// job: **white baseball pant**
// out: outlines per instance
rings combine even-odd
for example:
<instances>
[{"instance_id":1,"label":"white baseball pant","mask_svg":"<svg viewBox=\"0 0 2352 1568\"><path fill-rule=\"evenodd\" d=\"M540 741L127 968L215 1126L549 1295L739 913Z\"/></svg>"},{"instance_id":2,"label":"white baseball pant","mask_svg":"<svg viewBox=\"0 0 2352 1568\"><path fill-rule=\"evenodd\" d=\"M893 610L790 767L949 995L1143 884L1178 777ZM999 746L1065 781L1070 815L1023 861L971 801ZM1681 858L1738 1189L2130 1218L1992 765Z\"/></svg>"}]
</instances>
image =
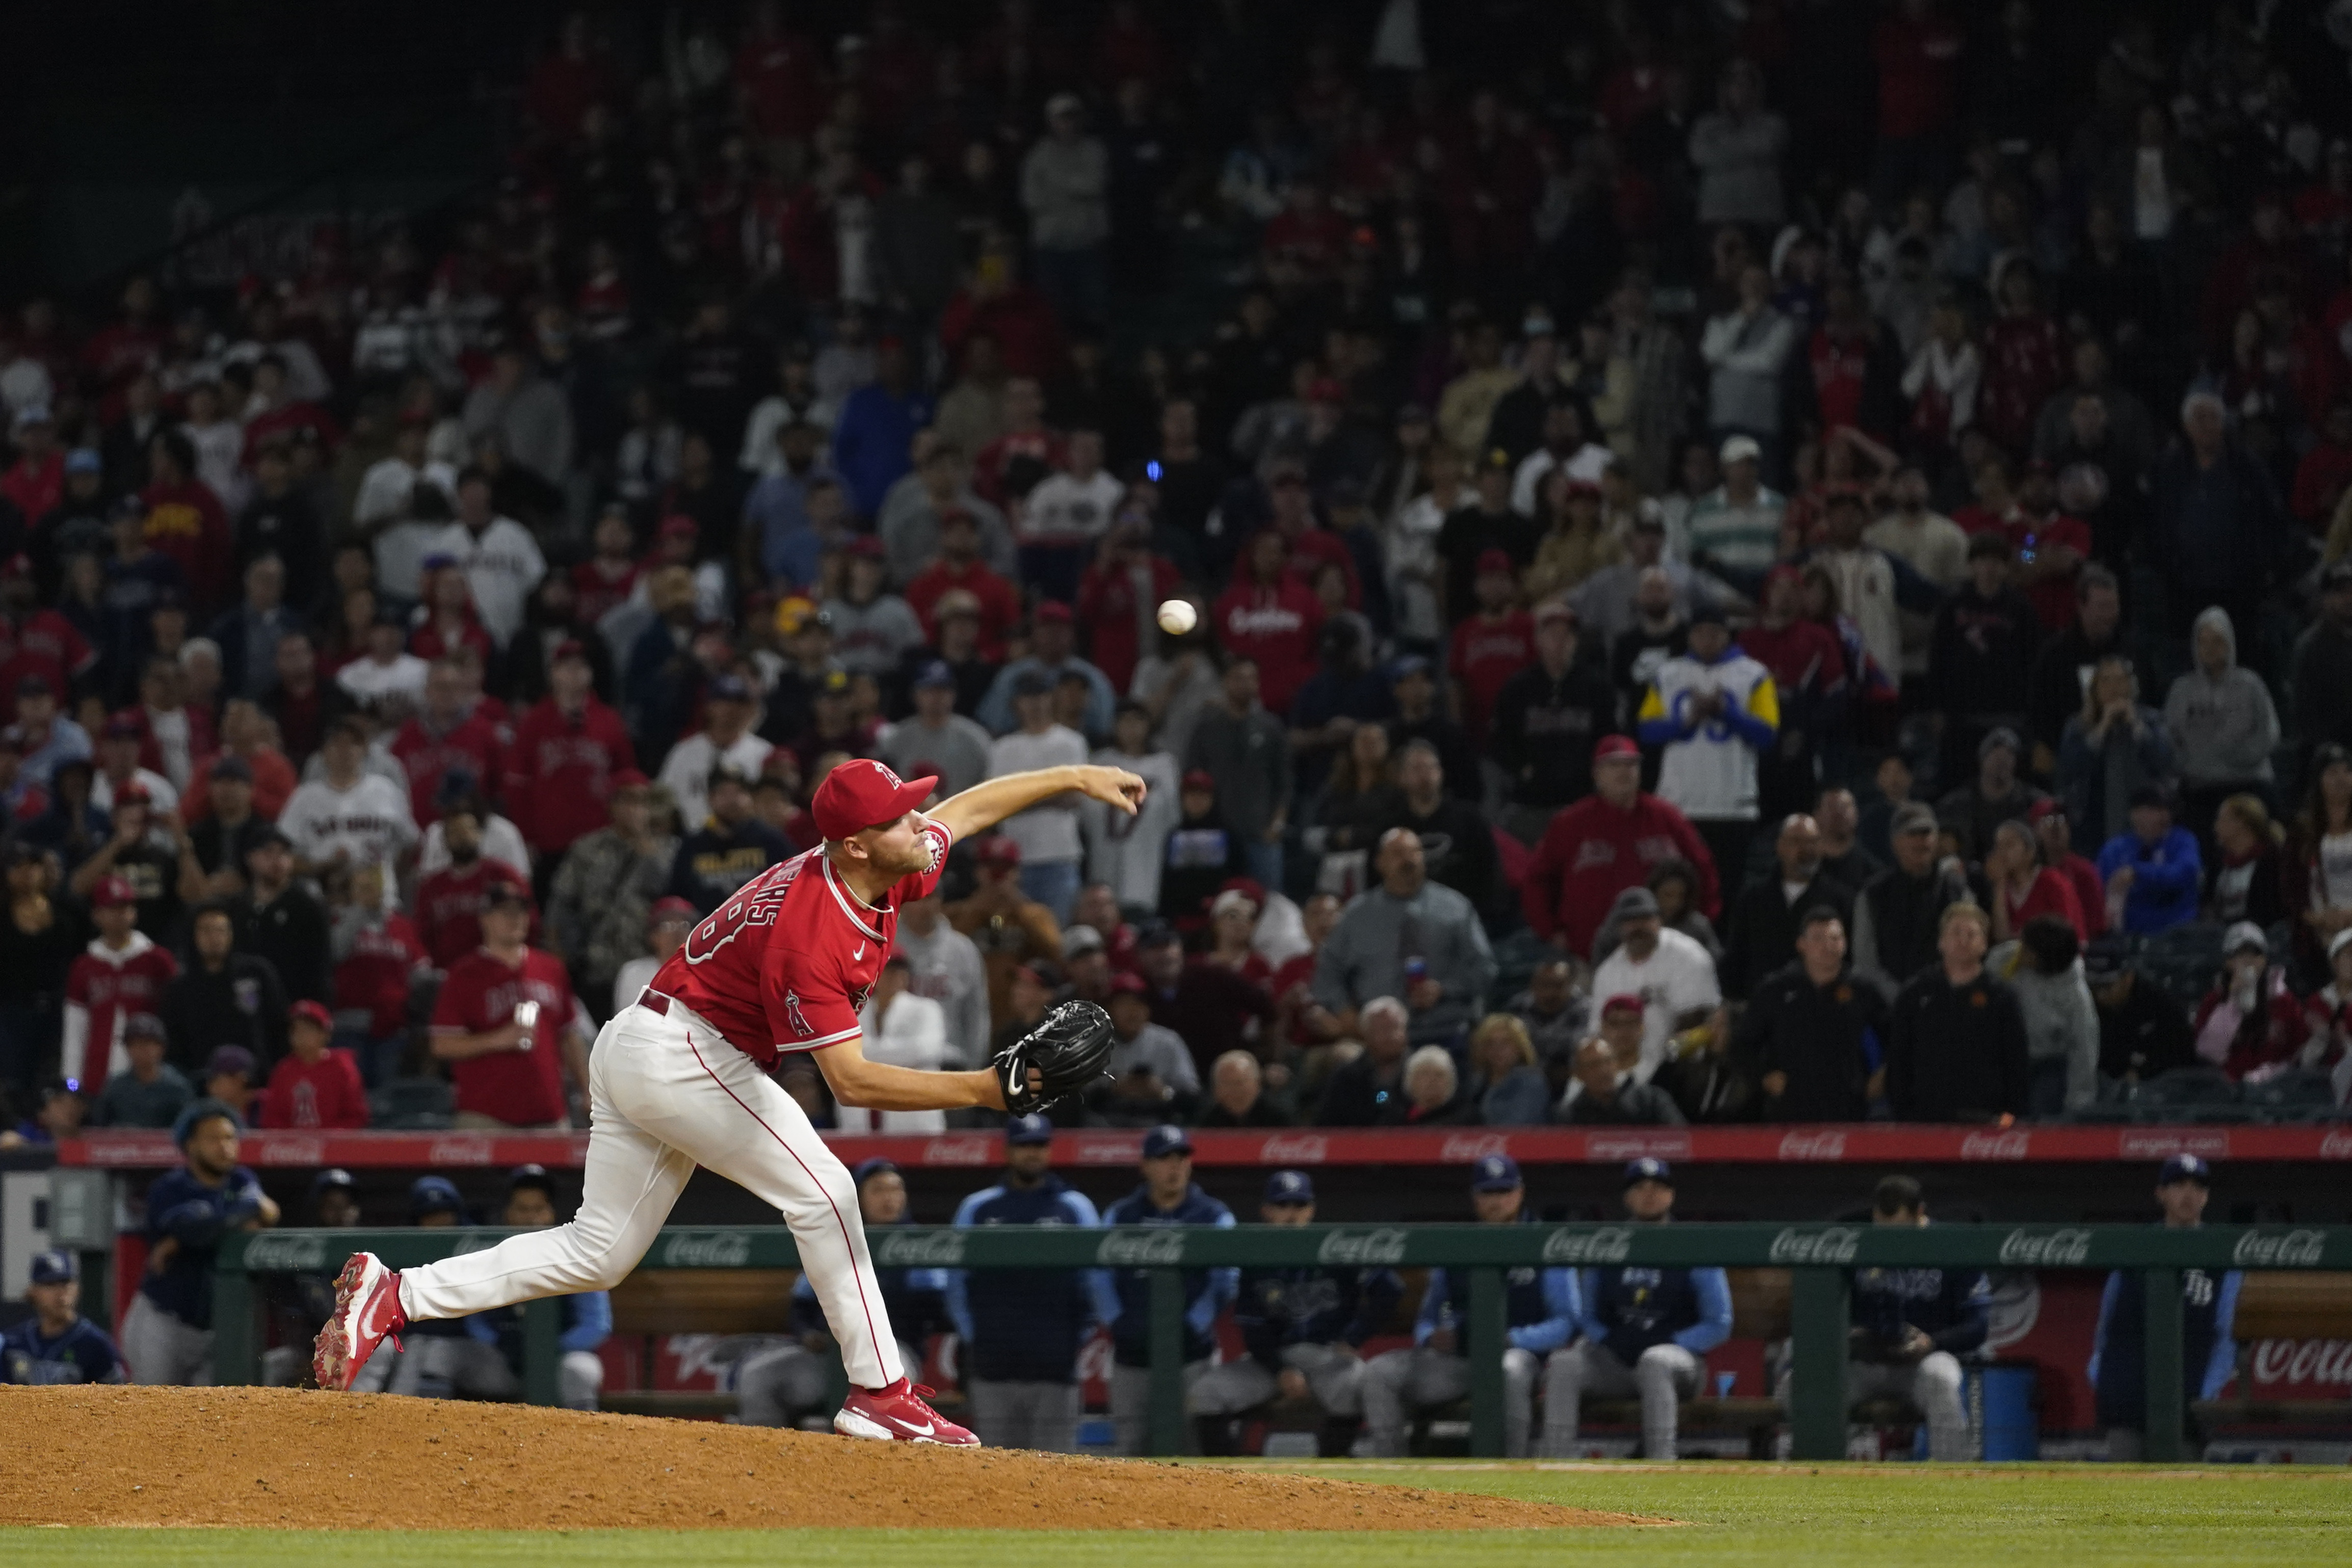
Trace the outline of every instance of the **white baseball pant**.
<instances>
[{"instance_id":1,"label":"white baseball pant","mask_svg":"<svg viewBox=\"0 0 2352 1568\"><path fill-rule=\"evenodd\" d=\"M1545 1414L1541 1458L1573 1458L1583 1396L1589 1393L1605 1398L1638 1395L1641 1403L1644 1456L1654 1460L1677 1458L1678 1401L1696 1393L1705 1370L1702 1362L1690 1351L1671 1343L1646 1347L1631 1368L1604 1345L1588 1339L1553 1353L1549 1362L1545 1385Z\"/></svg>"},{"instance_id":2,"label":"white baseball pant","mask_svg":"<svg viewBox=\"0 0 2352 1568\"><path fill-rule=\"evenodd\" d=\"M702 1019L671 1000L666 1014L633 1004L603 1026L590 1058L591 1132L581 1207L568 1224L512 1238L493 1248L400 1272L402 1309L413 1319L447 1319L548 1296L615 1288L648 1249L698 1164L732 1180L779 1210L789 1226L854 1385L877 1389L898 1380L904 1371L868 1251L853 1179L792 1097Z\"/></svg>"},{"instance_id":3,"label":"white baseball pant","mask_svg":"<svg viewBox=\"0 0 2352 1568\"><path fill-rule=\"evenodd\" d=\"M1927 1424L1931 1460L1965 1461L1975 1458L1975 1437L1963 1397L1964 1372L1957 1357L1940 1350L1924 1356L1916 1365L1848 1362L1845 1392L1849 1406L1885 1395L1907 1399L1920 1410ZM1793 1372L1784 1369L1778 1381L1777 1391L1784 1403L1789 1399Z\"/></svg>"},{"instance_id":4,"label":"white baseball pant","mask_svg":"<svg viewBox=\"0 0 2352 1568\"><path fill-rule=\"evenodd\" d=\"M1366 1364L1360 1385L1365 1429L1376 1457L1402 1457L1406 1451L1409 1416L1422 1410L1459 1400L1469 1394L1473 1376L1467 1357L1423 1346L1389 1352ZM1542 1360L1533 1353L1513 1346L1503 1351L1507 1458L1528 1458L1535 1389Z\"/></svg>"}]
</instances>

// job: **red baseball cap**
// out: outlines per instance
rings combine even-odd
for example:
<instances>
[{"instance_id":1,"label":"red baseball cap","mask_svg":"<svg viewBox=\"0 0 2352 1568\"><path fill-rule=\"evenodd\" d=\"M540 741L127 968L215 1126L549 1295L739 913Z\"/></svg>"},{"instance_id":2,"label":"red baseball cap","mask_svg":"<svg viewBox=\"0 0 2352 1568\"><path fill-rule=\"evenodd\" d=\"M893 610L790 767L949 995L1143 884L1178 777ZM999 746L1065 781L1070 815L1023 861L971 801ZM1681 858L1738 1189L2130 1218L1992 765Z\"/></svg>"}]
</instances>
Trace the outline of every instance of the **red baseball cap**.
<instances>
[{"instance_id":1,"label":"red baseball cap","mask_svg":"<svg viewBox=\"0 0 2352 1568\"><path fill-rule=\"evenodd\" d=\"M1141 976L1132 971L1121 971L1113 976L1109 984L1109 990L1113 996L1125 994L1146 998L1149 993L1148 985Z\"/></svg>"},{"instance_id":2,"label":"red baseball cap","mask_svg":"<svg viewBox=\"0 0 2352 1568\"><path fill-rule=\"evenodd\" d=\"M671 917L682 917L690 923L698 919L698 912L690 901L677 895L667 895L655 903L648 911L648 925L657 925Z\"/></svg>"},{"instance_id":3,"label":"red baseball cap","mask_svg":"<svg viewBox=\"0 0 2352 1568\"><path fill-rule=\"evenodd\" d=\"M117 807L130 804L151 805L152 801L151 793L143 783L133 779L124 783L115 790L113 798Z\"/></svg>"},{"instance_id":4,"label":"red baseball cap","mask_svg":"<svg viewBox=\"0 0 2352 1568\"><path fill-rule=\"evenodd\" d=\"M1632 738L1620 735L1604 736L1595 746L1593 755L1595 761L1616 757L1640 758L1639 747Z\"/></svg>"},{"instance_id":5,"label":"red baseball cap","mask_svg":"<svg viewBox=\"0 0 2352 1568\"><path fill-rule=\"evenodd\" d=\"M1033 613L1033 619L1038 622L1074 622L1075 617L1071 606L1059 601L1048 600L1038 604Z\"/></svg>"},{"instance_id":6,"label":"red baseball cap","mask_svg":"<svg viewBox=\"0 0 2352 1568\"><path fill-rule=\"evenodd\" d=\"M680 538L691 539L698 539L699 527L693 517L685 514L674 514L663 519L657 528L657 537L663 538Z\"/></svg>"},{"instance_id":7,"label":"red baseball cap","mask_svg":"<svg viewBox=\"0 0 2352 1568\"><path fill-rule=\"evenodd\" d=\"M999 833L980 840L974 851L978 858L983 864L1018 865L1023 858L1021 845L1009 836Z\"/></svg>"},{"instance_id":8,"label":"red baseball cap","mask_svg":"<svg viewBox=\"0 0 2352 1568\"><path fill-rule=\"evenodd\" d=\"M939 780L931 776L904 781L887 765L867 758L838 764L819 785L811 801L811 813L820 832L827 841L839 841L870 827L892 823L909 810L919 808Z\"/></svg>"},{"instance_id":9,"label":"red baseball cap","mask_svg":"<svg viewBox=\"0 0 2352 1568\"><path fill-rule=\"evenodd\" d=\"M1214 791L1217 784L1213 774L1203 768L1195 768L1185 772L1181 780L1180 789L1185 790L1199 790Z\"/></svg>"},{"instance_id":10,"label":"red baseball cap","mask_svg":"<svg viewBox=\"0 0 2352 1568\"><path fill-rule=\"evenodd\" d=\"M296 1001L289 1009L289 1021L306 1021L331 1032L333 1026L331 1015L327 1008L318 1001L305 998Z\"/></svg>"},{"instance_id":11,"label":"red baseball cap","mask_svg":"<svg viewBox=\"0 0 2352 1568\"><path fill-rule=\"evenodd\" d=\"M121 876L110 875L100 879L91 892L89 902L93 909L132 904L137 902L137 895L131 883Z\"/></svg>"},{"instance_id":12,"label":"red baseball cap","mask_svg":"<svg viewBox=\"0 0 2352 1568\"><path fill-rule=\"evenodd\" d=\"M2064 810L2063 803L2054 798L2045 797L2031 805L2027 813L2027 819L2030 822L2038 823L2051 817L2062 815Z\"/></svg>"},{"instance_id":13,"label":"red baseball cap","mask_svg":"<svg viewBox=\"0 0 2352 1568\"><path fill-rule=\"evenodd\" d=\"M588 656L584 644L578 638L566 638L557 643L550 655L550 665L568 660L586 661Z\"/></svg>"},{"instance_id":14,"label":"red baseball cap","mask_svg":"<svg viewBox=\"0 0 2352 1568\"><path fill-rule=\"evenodd\" d=\"M651 782L646 775L635 768L623 768L613 771L609 777L609 784L613 792L617 793L625 790L646 789Z\"/></svg>"},{"instance_id":15,"label":"red baseball cap","mask_svg":"<svg viewBox=\"0 0 2352 1568\"><path fill-rule=\"evenodd\" d=\"M1600 1011L1602 1017L1612 1011L1630 1010L1638 1013L1645 1012L1645 1003L1643 997L1635 993L1620 993L1609 997L1601 1005Z\"/></svg>"},{"instance_id":16,"label":"red baseball cap","mask_svg":"<svg viewBox=\"0 0 2352 1568\"><path fill-rule=\"evenodd\" d=\"M1496 573L1507 576L1514 575L1516 569L1508 554L1501 549L1490 548L1481 552L1475 561L1475 574L1480 575Z\"/></svg>"}]
</instances>

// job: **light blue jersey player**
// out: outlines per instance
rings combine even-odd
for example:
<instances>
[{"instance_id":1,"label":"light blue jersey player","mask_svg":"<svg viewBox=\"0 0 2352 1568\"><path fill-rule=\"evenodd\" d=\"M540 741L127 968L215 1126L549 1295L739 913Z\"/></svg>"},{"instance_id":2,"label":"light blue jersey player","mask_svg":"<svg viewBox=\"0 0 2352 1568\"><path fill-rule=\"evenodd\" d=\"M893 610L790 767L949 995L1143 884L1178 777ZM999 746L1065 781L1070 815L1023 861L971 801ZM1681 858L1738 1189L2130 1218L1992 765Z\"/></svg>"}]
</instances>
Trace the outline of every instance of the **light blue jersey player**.
<instances>
[{"instance_id":1,"label":"light blue jersey player","mask_svg":"<svg viewBox=\"0 0 2352 1568\"><path fill-rule=\"evenodd\" d=\"M112 1339L95 1323L79 1314L79 1280L76 1260L68 1251L48 1249L32 1260L27 1297L36 1313L0 1334L0 1384L50 1385L124 1382L125 1376L120 1354Z\"/></svg>"}]
</instances>

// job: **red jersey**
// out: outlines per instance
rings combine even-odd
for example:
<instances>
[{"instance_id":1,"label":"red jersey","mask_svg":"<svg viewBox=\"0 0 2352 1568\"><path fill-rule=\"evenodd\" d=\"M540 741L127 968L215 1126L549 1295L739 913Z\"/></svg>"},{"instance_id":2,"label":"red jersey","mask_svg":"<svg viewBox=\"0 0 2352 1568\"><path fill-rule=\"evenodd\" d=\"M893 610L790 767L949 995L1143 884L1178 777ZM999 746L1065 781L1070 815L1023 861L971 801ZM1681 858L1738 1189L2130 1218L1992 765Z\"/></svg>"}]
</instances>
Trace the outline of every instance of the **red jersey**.
<instances>
[{"instance_id":1,"label":"red jersey","mask_svg":"<svg viewBox=\"0 0 2352 1568\"><path fill-rule=\"evenodd\" d=\"M2080 562L2091 559L2093 542L2090 529L2083 521L2055 511L2040 519L2020 511L2013 511L2003 527L2016 561L2030 565L2044 547L2064 547L2074 551ZM2044 631L2060 632L2072 622L2075 611L2079 563L2075 570L2045 578L2022 589Z\"/></svg>"},{"instance_id":2,"label":"red jersey","mask_svg":"<svg viewBox=\"0 0 2352 1568\"><path fill-rule=\"evenodd\" d=\"M426 727L422 714L412 717L403 726L388 749L404 768L409 783L412 813L420 830L438 820L437 794L446 773L457 768L472 773L478 790L488 797L503 779L503 750L498 727L483 714L476 710L451 729L437 734Z\"/></svg>"},{"instance_id":3,"label":"red jersey","mask_svg":"<svg viewBox=\"0 0 2352 1568\"><path fill-rule=\"evenodd\" d=\"M1534 623L1528 612L1512 609L1496 622L1476 614L1459 623L1452 632L1447 664L1448 673L1462 685L1464 701L1463 723L1474 743L1483 745L1496 698L1509 676L1535 662Z\"/></svg>"},{"instance_id":4,"label":"red jersey","mask_svg":"<svg viewBox=\"0 0 2352 1568\"><path fill-rule=\"evenodd\" d=\"M312 1063L289 1054L275 1066L258 1103L259 1125L268 1128L357 1129L369 1125L370 1114L365 1088L354 1058L349 1051L330 1049Z\"/></svg>"},{"instance_id":5,"label":"red jersey","mask_svg":"<svg viewBox=\"0 0 2352 1568\"><path fill-rule=\"evenodd\" d=\"M680 1002L714 1026L729 1043L768 1070L788 1052L822 1049L860 1034L859 1014L890 951L901 907L908 900L928 896L939 883L953 838L944 824L930 821L923 830L935 850L929 869L902 878L881 906L866 906L846 887L820 847L779 863L743 885L693 930L651 981L651 988Z\"/></svg>"},{"instance_id":6,"label":"red jersey","mask_svg":"<svg viewBox=\"0 0 2352 1568\"><path fill-rule=\"evenodd\" d=\"M1565 932L1570 953L1589 956L1595 937L1618 894L1643 884L1652 869L1664 861L1681 857L1698 868L1701 884L1695 903L1712 918L1720 907L1717 869L1704 841L1678 809L1645 792L1622 810L1595 794L1554 816L1521 884L1523 912L1538 936L1549 940L1556 931Z\"/></svg>"},{"instance_id":7,"label":"red jersey","mask_svg":"<svg viewBox=\"0 0 2352 1568\"><path fill-rule=\"evenodd\" d=\"M180 971L173 955L136 930L121 951L107 948L102 939L93 939L69 967L66 981L62 1068L93 1091L113 1073L129 1070L129 1058L121 1044L121 1028L132 1014L159 1011L163 994Z\"/></svg>"},{"instance_id":8,"label":"red jersey","mask_svg":"<svg viewBox=\"0 0 2352 1568\"><path fill-rule=\"evenodd\" d=\"M28 522L41 518L58 506L63 496L63 453L52 450L39 464L16 463L0 478L0 493L15 505Z\"/></svg>"},{"instance_id":9,"label":"red jersey","mask_svg":"<svg viewBox=\"0 0 2352 1568\"><path fill-rule=\"evenodd\" d=\"M187 581L196 613L207 617L227 601L233 559L232 537L224 508L215 492L203 482L192 479L176 484L151 484L140 496L148 511L142 529L148 544L177 563Z\"/></svg>"},{"instance_id":10,"label":"red jersey","mask_svg":"<svg viewBox=\"0 0 2352 1568\"><path fill-rule=\"evenodd\" d=\"M903 597L919 619L927 636L936 644L939 637L935 606L948 590L961 588L979 600L977 650L982 659L997 663L1004 657L1003 639L1022 616L1019 592L1007 580L976 559L959 570L941 557L909 581Z\"/></svg>"},{"instance_id":11,"label":"red jersey","mask_svg":"<svg viewBox=\"0 0 2352 1568\"><path fill-rule=\"evenodd\" d=\"M1309 526L1289 539L1286 570L1290 578L1313 593L1319 577L1327 567L1339 567L1347 584L1347 606L1357 611L1362 608L1361 586L1352 553L1344 540L1329 530L1318 526Z\"/></svg>"},{"instance_id":12,"label":"red jersey","mask_svg":"<svg viewBox=\"0 0 2352 1568\"><path fill-rule=\"evenodd\" d=\"M1066 450L1060 434L1044 427L1033 431L1006 433L982 447L974 463L974 486L982 497L1003 508L1013 498L1007 482L1008 470L1019 458L1031 458L1043 466L1038 478L1066 466Z\"/></svg>"},{"instance_id":13,"label":"red jersey","mask_svg":"<svg viewBox=\"0 0 2352 1568\"><path fill-rule=\"evenodd\" d=\"M1137 573L1129 570L1106 570L1100 562L1090 564L1081 577L1076 617L1088 631L1088 655L1118 693L1129 691L1142 644L1142 629L1157 605L1171 597L1181 585L1181 576L1171 562L1157 555L1148 558L1148 587L1140 601L1137 592Z\"/></svg>"},{"instance_id":14,"label":"red jersey","mask_svg":"<svg viewBox=\"0 0 2352 1568\"><path fill-rule=\"evenodd\" d=\"M2020 933L2030 921L2048 914L2063 917L2074 929L2078 941L2089 939L2084 919L2070 879L2049 867L2039 868L2021 899L2011 897L2005 893L1995 894L2007 899L2011 931Z\"/></svg>"},{"instance_id":15,"label":"red jersey","mask_svg":"<svg viewBox=\"0 0 2352 1568\"><path fill-rule=\"evenodd\" d=\"M495 650L488 632L469 611L462 627L455 632L446 632L436 622L429 621L413 630L409 638L409 652L429 663L465 647L471 648L481 659L486 666L494 661Z\"/></svg>"},{"instance_id":16,"label":"red jersey","mask_svg":"<svg viewBox=\"0 0 2352 1568\"><path fill-rule=\"evenodd\" d=\"M507 751L503 797L507 814L519 824L531 848L546 852L560 852L578 839L607 824L614 772L635 768L634 749L622 720L614 709L591 695L579 716L565 714L551 695L526 712Z\"/></svg>"},{"instance_id":17,"label":"red jersey","mask_svg":"<svg viewBox=\"0 0 2352 1568\"><path fill-rule=\"evenodd\" d=\"M413 925L405 915L395 913L386 915L381 924L361 926L354 935L345 957L334 967L333 977L334 1006L338 1012L365 1010L369 1015L368 1034L379 1040L405 1029L412 975L430 962Z\"/></svg>"},{"instance_id":18,"label":"red jersey","mask_svg":"<svg viewBox=\"0 0 2352 1568\"><path fill-rule=\"evenodd\" d=\"M574 621L579 626L594 627L608 612L629 601L642 569L637 561L626 559L614 563L599 557L579 563L570 570L575 595Z\"/></svg>"},{"instance_id":19,"label":"red jersey","mask_svg":"<svg viewBox=\"0 0 2352 1568\"><path fill-rule=\"evenodd\" d=\"M529 895L529 883L509 864L479 855L470 865L450 864L420 880L415 895L416 927L427 955L436 967L447 969L482 944L478 917L486 894L493 883L515 886Z\"/></svg>"},{"instance_id":20,"label":"red jersey","mask_svg":"<svg viewBox=\"0 0 2352 1568\"><path fill-rule=\"evenodd\" d=\"M53 610L38 609L20 618L0 613L0 722L15 723L16 686L23 676L38 675L47 681L64 712L72 681L95 665L97 653L70 622Z\"/></svg>"},{"instance_id":21,"label":"red jersey","mask_svg":"<svg viewBox=\"0 0 2352 1568\"><path fill-rule=\"evenodd\" d=\"M1277 716L1286 716L1296 692L1315 668L1315 645L1324 614L1317 597L1287 575L1272 587L1238 582L1219 598L1212 612L1216 638L1231 655L1250 657L1258 664L1263 705Z\"/></svg>"},{"instance_id":22,"label":"red jersey","mask_svg":"<svg viewBox=\"0 0 2352 1568\"><path fill-rule=\"evenodd\" d=\"M437 1034L477 1034L497 1030L510 1021L520 1002L536 1000L541 1010L523 1049L496 1051L449 1064L457 1111L478 1113L511 1125L541 1125L560 1121L568 1114L562 1082L560 1041L578 1014L564 965L545 951L528 947L520 967L509 967L479 946L451 967L436 1002L431 1029Z\"/></svg>"}]
</instances>

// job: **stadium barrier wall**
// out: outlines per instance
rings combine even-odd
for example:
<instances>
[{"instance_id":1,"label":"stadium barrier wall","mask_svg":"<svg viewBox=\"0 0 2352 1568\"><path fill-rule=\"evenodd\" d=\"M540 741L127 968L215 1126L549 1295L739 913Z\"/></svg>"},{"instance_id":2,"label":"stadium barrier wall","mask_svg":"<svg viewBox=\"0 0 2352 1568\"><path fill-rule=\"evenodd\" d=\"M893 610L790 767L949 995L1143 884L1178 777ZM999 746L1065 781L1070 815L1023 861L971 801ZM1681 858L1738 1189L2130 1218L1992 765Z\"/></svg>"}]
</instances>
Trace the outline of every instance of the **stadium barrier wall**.
<instances>
[{"instance_id":1,"label":"stadium barrier wall","mask_svg":"<svg viewBox=\"0 0 2352 1568\"><path fill-rule=\"evenodd\" d=\"M1789 1268L1792 1275L1790 1427L1794 1458L1826 1461L1845 1456L1845 1382L1850 1270L1875 1267L2139 1269L2148 1305L2146 1458L2158 1463L2183 1459L2187 1369L2182 1365L2179 1270L2184 1269L2276 1270L2352 1270L2352 1228L1945 1225L1938 1226L1675 1224L1662 1225L1454 1225L1080 1228L894 1227L871 1234L879 1267L1070 1269L1140 1268L1150 1270L1151 1453L1176 1454L1183 1448L1182 1271L1218 1266L1444 1267L1470 1272L1469 1339L1486 1347L1505 1343L1506 1273L1516 1269L1613 1265ZM259 1358L253 1275L332 1272L352 1250L372 1250L398 1269L494 1246L512 1230L387 1229L233 1232L217 1251L215 1366L222 1384L257 1383ZM664 1228L638 1269L798 1268L797 1250L786 1228ZM559 1308L552 1298L525 1307L525 1398L555 1404ZM1499 1350L1472 1368L1472 1454L1502 1456L1504 1378Z\"/></svg>"}]
</instances>

